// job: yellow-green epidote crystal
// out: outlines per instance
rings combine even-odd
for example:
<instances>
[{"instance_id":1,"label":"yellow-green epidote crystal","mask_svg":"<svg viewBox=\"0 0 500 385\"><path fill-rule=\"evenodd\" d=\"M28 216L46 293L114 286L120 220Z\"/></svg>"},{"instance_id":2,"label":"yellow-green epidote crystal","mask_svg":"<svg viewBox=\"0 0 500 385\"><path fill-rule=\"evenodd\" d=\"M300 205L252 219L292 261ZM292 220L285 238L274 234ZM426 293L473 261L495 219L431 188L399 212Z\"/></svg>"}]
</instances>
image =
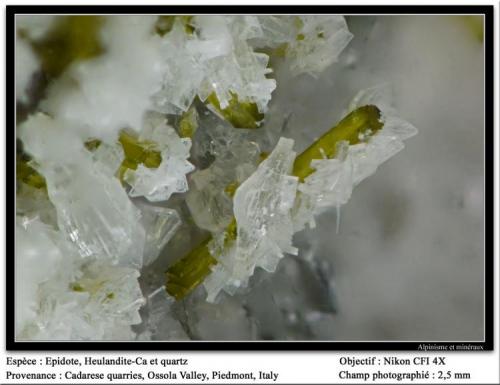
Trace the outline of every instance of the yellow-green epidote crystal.
<instances>
[{"instance_id":1,"label":"yellow-green epidote crystal","mask_svg":"<svg viewBox=\"0 0 500 385\"><path fill-rule=\"evenodd\" d=\"M127 169L136 170L140 163L148 168L158 168L162 160L161 153L156 148L156 144L149 141L140 141L133 135L124 131L122 131L119 137L119 141L123 148L125 157L120 167L119 172L120 179L123 181L124 174Z\"/></svg>"},{"instance_id":2,"label":"yellow-green epidote crystal","mask_svg":"<svg viewBox=\"0 0 500 385\"><path fill-rule=\"evenodd\" d=\"M260 113L256 104L251 102L239 101L238 96L231 92L231 98L227 107L223 109L221 108L220 103L215 93L211 93L207 99L207 102L214 106L218 112L236 128L241 128L254 129L259 127L260 123L264 118L264 114Z\"/></svg>"},{"instance_id":3,"label":"yellow-green epidote crystal","mask_svg":"<svg viewBox=\"0 0 500 385\"><path fill-rule=\"evenodd\" d=\"M18 153L16 156L16 179L32 187L39 189L46 189L46 183L45 178L34 169L30 164L31 158L27 155L23 153Z\"/></svg>"},{"instance_id":4,"label":"yellow-green epidote crystal","mask_svg":"<svg viewBox=\"0 0 500 385\"><path fill-rule=\"evenodd\" d=\"M368 105L359 108L349 114L337 125L326 133L309 147L295 159L293 170L293 175L298 177L301 182L314 171L310 164L313 159L333 158L336 154L337 143L341 141L348 141L350 145L358 144L366 137L371 135L381 129L383 125L380 121L380 111L376 106Z\"/></svg>"},{"instance_id":5,"label":"yellow-green epidote crystal","mask_svg":"<svg viewBox=\"0 0 500 385\"><path fill-rule=\"evenodd\" d=\"M140 163L149 168L158 168L162 160L161 153L156 148L156 143L149 141L141 141L132 134L122 130L119 137L119 142L122 146L124 153L124 159L120 165L119 174L119 178L123 181L124 174L127 169L136 170ZM27 154L18 152L16 156L16 179L33 187L40 189L45 189L46 185L45 178L30 165L31 159ZM85 147L90 151L95 151L101 145L101 141L97 139L91 139L84 143Z\"/></svg>"},{"instance_id":6,"label":"yellow-green epidote crystal","mask_svg":"<svg viewBox=\"0 0 500 385\"><path fill-rule=\"evenodd\" d=\"M184 138L192 138L195 133L198 127L197 116L196 108L192 107L185 112L184 112L180 120L179 125L179 135Z\"/></svg>"},{"instance_id":7,"label":"yellow-green epidote crystal","mask_svg":"<svg viewBox=\"0 0 500 385\"><path fill-rule=\"evenodd\" d=\"M208 250L208 244L212 238L209 237L168 269L166 273L167 279L166 291L178 300L184 297L203 281L203 280L210 272L211 266L217 263L216 259L212 256Z\"/></svg>"},{"instance_id":8,"label":"yellow-green epidote crystal","mask_svg":"<svg viewBox=\"0 0 500 385\"><path fill-rule=\"evenodd\" d=\"M295 159L293 170L293 175L299 178L302 183L306 177L315 171L311 166L312 159L335 158L337 144L342 141L346 141L351 145L359 143L375 133L382 128L383 124L380 120L380 111L376 106L369 105L358 108L349 114ZM217 263L216 258L210 254L208 245L212 238L209 236L200 244L168 269L166 273L166 291L178 300L183 298L199 285L211 271L211 267ZM237 224L235 218L225 231L225 243L226 247L237 238Z\"/></svg>"},{"instance_id":9,"label":"yellow-green epidote crystal","mask_svg":"<svg viewBox=\"0 0 500 385\"><path fill-rule=\"evenodd\" d=\"M123 182L124 173L129 169L132 170L136 170L140 164L141 164L148 168L158 168L162 161L162 157L160 151L158 151L156 143L149 141L141 141L133 134L126 131L121 131L118 140L122 147L124 152L124 158L120 166L118 173L119 178ZM97 139L90 139L83 145L90 151L94 151L101 145L101 141Z\"/></svg>"}]
</instances>

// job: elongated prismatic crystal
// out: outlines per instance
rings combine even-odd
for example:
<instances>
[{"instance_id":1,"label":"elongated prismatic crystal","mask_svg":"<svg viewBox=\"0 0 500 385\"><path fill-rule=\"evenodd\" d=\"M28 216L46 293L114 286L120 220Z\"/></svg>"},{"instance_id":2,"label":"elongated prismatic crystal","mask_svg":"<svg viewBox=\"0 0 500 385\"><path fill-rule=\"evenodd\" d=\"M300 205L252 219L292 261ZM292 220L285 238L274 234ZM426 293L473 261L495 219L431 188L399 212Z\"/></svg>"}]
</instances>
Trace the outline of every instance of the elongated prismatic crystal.
<instances>
[{"instance_id":1,"label":"elongated prismatic crystal","mask_svg":"<svg viewBox=\"0 0 500 385\"><path fill-rule=\"evenodd\" d=\"M382 128L383 124L380 120L381 114L379 109L373 105L367 105L358 108L349 114L309 147L294 160L293 175L299 178L302 183L306 177L314 172L311 163L314 159L333 158L336 154L337 144L342 141L346 141L351 145L357 144L371 136ZM166 273L166 292L178 300L182 299L201 283L211 273L211 266L217 264L217 259L210 253L208 245L213 237L209 236L195 248L169 268ZM236 239L237 233L237 227L236 220L234 219L225 231L225 239L226 245Z\"/></svg>"}]
</instances>

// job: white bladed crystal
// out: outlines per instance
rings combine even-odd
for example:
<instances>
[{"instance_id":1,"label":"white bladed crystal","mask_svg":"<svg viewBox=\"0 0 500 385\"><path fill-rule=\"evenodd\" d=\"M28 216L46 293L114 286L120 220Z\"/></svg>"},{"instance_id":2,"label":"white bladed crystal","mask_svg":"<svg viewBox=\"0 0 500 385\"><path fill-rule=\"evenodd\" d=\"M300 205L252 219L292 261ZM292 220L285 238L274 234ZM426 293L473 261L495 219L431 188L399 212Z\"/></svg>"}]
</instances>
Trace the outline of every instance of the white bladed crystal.
<instances>
[{"instance_id":1,"label":"white bladed crystal","mask_svg":"<svg viewBox=\"0 0 500 385\"><path fill-rule=\"evenodd\" d=\"M215 92L220 103L221 108L226 108L229 104L231 97L231 93L237 94L240 101L252 102L256 104L260 112L265 112L268 104L271 98L271 93L276 87L276 83L274 79L269 79L265 76L273 71L267 65L269 58L266 54L253 52L250 46L244 41L235 41L233 50L230 55L213 59L208 64L209 67L207 77L202 87L204 94L199 96L203 101L211 92Z\"/></svg>"},{"instance_id":2,"label":"white bladed crystal","mask_svg":"<svg viewBox=\"0 0 500 385\"><path fill-rule=\"evenodd\" d=\"M286 58L293 75L308 73L316 77L333 63L337 61L338 57L353 37L348 28L343 16L337 15L311 15L289 16L266 16L258 16L264 36L252 40L252 44L257 47L265 47L276 48L284 44Z\"/></svg>"},{"instance_id":3,"label":"white bladed crystal","mask_svg":"<svg viewBox=\"0 0 500 385\"><path fill-rule=\"evenodd\" d=\"M259 16L249 15L235 15L230 18L229 21L231 24L231 29L234 35L239 37L241 39L246 40L262 38L263 36L263 32L261 24L259 20Z\"/></svg>"},{"instance_id":4,"label":"white bladed crystal","mask_svg":"<svg viewBox=\"0 0 500 385\"><path fill-rule=\"evenodd\" d=\"M140 316L138 311L144 302L137 278L140 274L137 270L94 263L88 266L82 266L81 278L64 286L55 280L48 281L39 286L40 300L36 323L26 330L23 339L44 340L100 340L117 339L117 335L122 334L128 330L126 339L134 338L129 326L140 322Z\"/></svg>"},{"instance_id":5,"label":"white bladed crystal","mask_svg":"<svg viewBox=\"0 0 500 385\"><path fill-rule=\"evenodd\" d=\"M89 299L83 311L96 320L103 319L115 319L126 324L135 324L140 323L141 319L138 310L145 302L137 280L140 274L138 270L127 268L105 265L98 263L94 263L83 268L83 275L74 285L84 292L89 293Z\"/></svg>"},{"instance_id":6,"label":"white bladed crystal","mask_svg":"<svg viewBox=\"0 0 500 385\"><path fill-rule=\"evenodd\" d=\"M116 175L124 159L124 154L123 147L119 143L109 144L102 142L93 152L92 156L96 167L101 171L111 177Z\"/></svg>"},{"instance_id":7,"label":"white bladed crystal","mask_svg":"<svg viewBox=\"0 0 500 385\"><path fill-rule=\"evenodd\" d=\"M282 44L286 44L295 40L297 35L297 16L277 15L259 15L258 18L262 32L262 36L258 36L252 41L252 45L259 47L268 47L275 48Z\"/></svg>"},{"instance_id":8,"label":"white bladed crystal","mask_svg":"<svg viewBox=\"0 0 500 385\"><path fill-rule=\"evenodd\" d=\"M158 168L148 168L141 164L134 170L128 169L124 174L124 179L131 187L129 194L132 197L143 196L151 202L167 201L173 193L180 193L188 191L188 186L186 175L194 169L193 165L186 160L190 157L191 140L188 138L180 138L173 128L168 125L165 118L158 116L160 114L147 114L143 130L139 138L142 141L150 141L154 142L161 153L162 160Z\"/></svg>"},{"instance_id":9,"label":"white bladed crystal","mask_svg":"<svg viewBox=\"0 0 500 385\"><path fill-rule=\"evenodd\" d=\"M164 36L161 40L160 50L163 60L168 64L164 70L161 87L152 97L152 102L155 109L163 113L176 114L180 114L188 109L196 95L204 76L204 72L199 62L200 60L195 54L197 49L191 50L189 43L196 39L185 33L183 25L177 19L171 31Z\"/></svg>"},{"instance_id":10,"label":"white bladed crystal","mask_svg":"<svg viewBox=\"0 0 500 385\"><path fill-rule=\"evenodd\" d=\"M39 170L46 179L48 195L57 210L58 226L77 247L81 256L87 258L96 255L116 265L142 267L142 256L145 236L144 231L139 222L140 213L130 200L118 180L101 171L92 160L92 154L86 150L81 139L70 123L54 120L42 114L36 114L21 125L19 131L27 152L34 156L39 165Z\"/></svg>"},{"instance_id":11,"label":"white bladed crystal","mask_svg":"<svg viewBox=\"0 0 500 385\"><path fill-rule=\"evenodd\" d=\"M287 53L291 60L290 67L293 74L308 73L312 75L317 75L336 61L338 57L354 36L349 32L347 25L343 16L335 15L310 15L308 16L299 16L302 24L299 34L300 38L296 39L290 43Z\"/></svg>"},{"instance_id":12,"label":"white bladed crystal","mask_svg":"<svg viewBox=\"0 0 500 385\"><path fill-rule=\"evenodd\" d=\"M293 140L281 138L276 147L266 160L261 163L257 169L237 190L234 199L234 212L237 224L237 237L232 246L223 247L218 257L218 264L213 268L213 272L205 281L205 287L208 294L207 301L214 301L221 288L232 295L238 287L247 285L248 280L257 266L271 272L275 270L278 263L285 253L297 254L297 249L292 246L293 225L291 218L291 210L295 200L298 178L290 176L296 153L292 150Z\"/></svg>"},{"instance_id":13,"label":"white bladed crystal","mask_svg":"<svg viewBox=\"0 0 500 385\"><path fill-rule=\"evenodd\" d=\"M273 71L267 67L269 58L266 54L254 52L245 39L253 38L260 34L255 18L251 17L233 21L232 17L218 16L194 16L193 21L198 33L192 36L185 33L184 28L179 21L175 22L172 30L163 37L162 48L164 58L169 64L164 74L162 90L154 95L153 99L157 110L166 113L179 114L187 110L197 94L203 102L213 91L216 95L222 108L226 108L233 94L237 94L240 101L255 102L261 112L265 112L272 92L276 87L276 81L265 76Z\"/></svg>"},{"instance_id":14,"label":"white bladed crystal","mask_svg":"<svg viewBox=\"0 0 500 385\"><path fill-rule=\"evenodd\" d=\"M130 325L140 323L138 309L144 302L137 279L139 272L133 269L111 266L96 261L90 262L81 259L75 245L66 240L63 233L41 222L36 218L18 217L16 232L16 337L20 340L94 340L111 339L126 330L130 330Z\"/></svg>"}]
</instances>

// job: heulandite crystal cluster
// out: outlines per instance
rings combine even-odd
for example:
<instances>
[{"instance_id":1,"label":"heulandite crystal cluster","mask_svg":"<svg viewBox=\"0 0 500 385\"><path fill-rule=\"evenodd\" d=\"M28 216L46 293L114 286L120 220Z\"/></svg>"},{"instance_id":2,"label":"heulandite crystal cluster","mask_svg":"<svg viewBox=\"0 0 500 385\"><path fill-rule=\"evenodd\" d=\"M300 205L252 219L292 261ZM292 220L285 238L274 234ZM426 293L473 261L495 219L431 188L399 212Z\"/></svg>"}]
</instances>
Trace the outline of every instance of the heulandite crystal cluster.
<instances>
[{"instance_id":1,"label":"heulandite crystal cluster","mask_svg":"<svg viewBox=\"0 0 500 385\"><path fill-rule=\"evenodd\" d=\"M243 298L257 269L273 273L283 256L299 254L292 236L307 226L314 227L314 216L347 203L354 186L375 172L378 166L403 148L403 141L416 133L416 128L398 117L380 86L361 91L333 125L297 156L293 141L271 126L273 91L281 86L274 69L278 66L296 77L309 77L311 82L335 62L352 37L343 16L159 16L17 16L16 88L18 103L26 112L18 121L16 276L16 337L25 340L184 339L205 337L195 330L193 322L217 329L217 319L227 317L245 325L250 322L239 299ZM220 339L243 338L229 332Z\"/></svg>"}]
</instances>

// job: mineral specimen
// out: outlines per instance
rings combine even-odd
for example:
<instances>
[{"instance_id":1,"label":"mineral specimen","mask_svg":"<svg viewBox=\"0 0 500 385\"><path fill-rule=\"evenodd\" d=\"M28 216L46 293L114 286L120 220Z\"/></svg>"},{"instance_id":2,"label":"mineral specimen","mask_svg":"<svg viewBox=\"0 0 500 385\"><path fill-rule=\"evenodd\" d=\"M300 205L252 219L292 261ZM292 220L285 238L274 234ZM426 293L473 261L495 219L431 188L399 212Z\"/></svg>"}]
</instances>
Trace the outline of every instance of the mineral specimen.
<instances>
[{"instance_id":1,"label":"mineral specimen","mask_svg":"<svg viewBox=\"0 0 500 385\"><path fill-rule=\"evenodd\" d=\"M283 294L278 300L286 329L312 334L310 327L336 311L330 264L303 257L304 247L292 238L324 210L339 208L349 200L353 188L376 170L378 166L403 148L402 141L417 133L414 127L397 116L382 86L359 92L336 125L301 147L307 149L296 157L297 138L284 133L287 121L295 116L272 106L275 91L294 81L315 82L337 59L353 37L342 15L241 15L81 16L25 17L17 19L16 87L17 101L27 108L27 117L21 116L17 127L16 188L16 338L26 340L113 340L256 339L259 334L251 312L262 312L252 295L264 287L273 287L272 274L277 273L276 282L292 279L280 288L303 287L302 295ZM315 281L314 290L323 290L326 305L305 306L310 291L299 282L301 273ZM300 127L306 132L314 129L313 123Z\"/></svg>"}]
</instances>

